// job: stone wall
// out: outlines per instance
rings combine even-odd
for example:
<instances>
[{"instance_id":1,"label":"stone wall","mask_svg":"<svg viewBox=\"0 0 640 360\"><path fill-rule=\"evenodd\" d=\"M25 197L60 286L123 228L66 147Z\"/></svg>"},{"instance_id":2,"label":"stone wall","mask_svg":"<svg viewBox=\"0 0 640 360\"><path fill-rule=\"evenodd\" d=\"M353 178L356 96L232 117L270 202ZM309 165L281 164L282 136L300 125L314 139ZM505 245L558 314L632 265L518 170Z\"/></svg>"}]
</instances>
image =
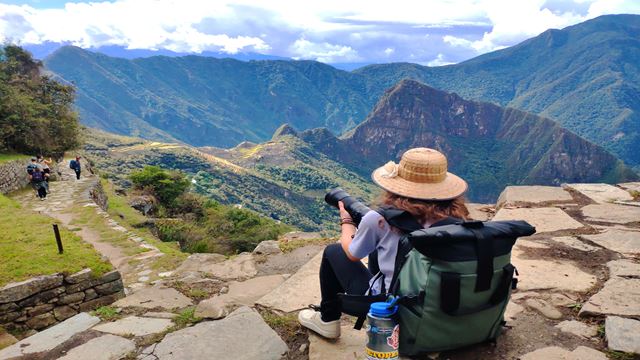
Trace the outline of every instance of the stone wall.
<instances>
[{"instance_id":1,"label":"stone wall","mask_svg":"<svg viewBox=\"0 0 640 360\"><path fill-rule=\"evenodd\" d=\"M72 275L57 274L35 277L19 283L11 283L0 289L0 326L8 330L26 331L30 329L39 330L60 322L78 313L93 310L101 306L108 305L125 296L120 272L114 270L96 278L90 269L85 269Z\"/></svg>"},{"instance_id":2,"label":"stone wall","mask_svg":"<svg viewBox=\"0 0 640 360\"><path fill-rule=\"evenodd\" d=\"M102 210L107 211L108 207L108 198L105 192L101 182L98 180L95 184L91 189L90 191L90 195L93 200Z\"/></svg>"},{"instance_id":3,"label":"stone wall","mask_svg":"<svg viewBox=\"0 0 640 360\"><path fill-rule=\"evenodd\" d=\"M15 190L17 190L29 184L26 171L26 166L28 163L28 159L24 159L22 160L18 160L10 161L0 164L0 193L5 194Z\"/></svg>"}]
</instances>

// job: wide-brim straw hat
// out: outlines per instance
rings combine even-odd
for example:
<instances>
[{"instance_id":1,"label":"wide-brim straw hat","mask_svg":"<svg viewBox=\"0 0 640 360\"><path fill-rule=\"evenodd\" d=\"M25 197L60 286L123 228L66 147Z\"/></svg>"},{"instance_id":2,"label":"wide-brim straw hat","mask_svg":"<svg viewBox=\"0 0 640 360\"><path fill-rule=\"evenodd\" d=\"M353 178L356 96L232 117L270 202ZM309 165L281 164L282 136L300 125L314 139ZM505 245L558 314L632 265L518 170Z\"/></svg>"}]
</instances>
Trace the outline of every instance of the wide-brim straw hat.
<instances>
[{"instance_id":1,"label":"wide-brim straw hat","mask_svg":"<svg viewBox=\"0 0 640 360\"><path fill-rule=\"evenodd\" d=\"M395 194L414 199L439 201L454 199L464 194L468 187L466 181L454 174L447 172L447 159L443 154L436 150L428 148L416 148L405 151L398 165L392 161L377 169L372 174L372 180L383 189Z\"/></svg>"}]
</instances>

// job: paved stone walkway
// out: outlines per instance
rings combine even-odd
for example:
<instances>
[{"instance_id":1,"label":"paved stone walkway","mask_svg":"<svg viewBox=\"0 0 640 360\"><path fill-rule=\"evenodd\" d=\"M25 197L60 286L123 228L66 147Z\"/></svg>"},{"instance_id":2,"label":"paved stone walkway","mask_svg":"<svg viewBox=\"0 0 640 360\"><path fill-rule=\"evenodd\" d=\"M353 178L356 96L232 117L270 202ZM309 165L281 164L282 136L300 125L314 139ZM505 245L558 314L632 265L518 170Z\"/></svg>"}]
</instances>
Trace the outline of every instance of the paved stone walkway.
<instances>
[{"instance_id":1,"label":"paved stone walkway","mask_svg":"<svg viewBox=\"0 0 640 360\"><path fill-rule=\"evenodd\" d=\"M102 321L87 314L81 314L38 334L38 347L28 338L2 351L0 355L44 351L64 359L115 359L124 357L149 360L168 359L207 359L223 356L238 359L362 359L366 334L352 329L352 320L343 317L341 340L327 341L302 329L291 330L297 311L309 304L319 304L318 270L320 263L319 249L314 247L308 262L301 267L263 276L259 265L276 258L279 262L286 261L286 254L280 254L271 242L261 247L274 250L257 254L245 253L228 259L217 254L194 254L175 270L166 273L152 286L136 281L129 296L113 305L120 313L114 321ZM606 350L638 352L640 307L640 266L638 262L640 225L634 215L635 206L603 201L603 194L615 194L620 199L627 197L607 185L591 184L566 188L511 187L504 192L496 219L526 219L539 228L538 234L518 241L512 255L512 261L519 271L519 287L513 294L505 315L508 327L495 345L480 345L460 350L431 354L422 359L606 359ZM60 195L49 204L34 203L53 213L64 213L65 198L75 196L73 191L60 189ZM207 318L190 326L189 311ZM137 277L149 276L151 269L132 269ZM491 216L493 208L482 205L482 216ZM606 206L606 212L599 208L595 217L590 208ZM82 180L76 187L78 194L80 188L92 180ZM127 231L118 227L117 221L112 221L114 231ZM72 324L79 318L84 321L82 326Z\"/></svg>"}]
</instances>

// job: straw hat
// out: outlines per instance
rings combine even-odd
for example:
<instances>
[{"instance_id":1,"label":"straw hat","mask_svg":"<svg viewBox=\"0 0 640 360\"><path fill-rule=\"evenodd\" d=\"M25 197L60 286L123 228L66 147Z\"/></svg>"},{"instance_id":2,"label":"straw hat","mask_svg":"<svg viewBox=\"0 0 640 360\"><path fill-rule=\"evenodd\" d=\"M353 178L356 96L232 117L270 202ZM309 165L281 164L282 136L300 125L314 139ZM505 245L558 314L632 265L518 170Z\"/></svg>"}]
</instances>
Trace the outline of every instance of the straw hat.
<instances>
[{"instance_id":1,"label":"straw hat","mask_svg":"<svg viewBox=\"0 0 640 360\"><path fill-rule=\"evenodd\" d=\"M399 165L391 161L372 172L372 178L375 183L384 189L392 193L410 198L425 200L450 200L458 197L466 192L468 185L463 179L447 171L447 159L443 154L436 150L428 148L415 148L407 151L403 154Z\"/></svg>"}]
</instances>

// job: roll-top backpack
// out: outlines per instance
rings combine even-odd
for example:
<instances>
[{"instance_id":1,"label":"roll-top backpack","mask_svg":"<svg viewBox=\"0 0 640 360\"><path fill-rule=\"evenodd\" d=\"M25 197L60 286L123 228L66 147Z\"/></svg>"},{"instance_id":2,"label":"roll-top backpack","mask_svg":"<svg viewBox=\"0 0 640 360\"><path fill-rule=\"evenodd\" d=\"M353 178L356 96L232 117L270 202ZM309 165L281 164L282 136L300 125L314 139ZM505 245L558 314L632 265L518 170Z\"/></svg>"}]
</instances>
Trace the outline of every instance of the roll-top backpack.
<instances>
[{"instance_id":1,"label":"roll-top backpack","mask_svg":"<svg viewBox=\"0 0 640 360\"><path fill-rule=\"evenodd\" d=\"M394 275L388 294L381 296L341 296L345 312L359 317L355 328L360 327L366 313L367 303L378 301L383 297L394 296L399 304L398 321L400 328L400 340L399 351L401 355L413 356L429 352L443 351L494 340L499 336L504 323L503 317L511 292L518 280L514 277L516 270L511 263L511 250L518 237L528 236L535 233L535 228L523 221L464 221L452 217L423 230L409 213L394 209L382 209L377 211L384 216L388 223L404 232L400 240L395 263Z\"/></svg>"}]
</instances>

